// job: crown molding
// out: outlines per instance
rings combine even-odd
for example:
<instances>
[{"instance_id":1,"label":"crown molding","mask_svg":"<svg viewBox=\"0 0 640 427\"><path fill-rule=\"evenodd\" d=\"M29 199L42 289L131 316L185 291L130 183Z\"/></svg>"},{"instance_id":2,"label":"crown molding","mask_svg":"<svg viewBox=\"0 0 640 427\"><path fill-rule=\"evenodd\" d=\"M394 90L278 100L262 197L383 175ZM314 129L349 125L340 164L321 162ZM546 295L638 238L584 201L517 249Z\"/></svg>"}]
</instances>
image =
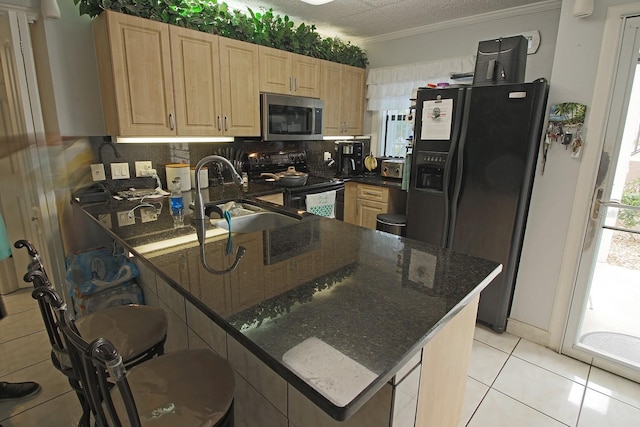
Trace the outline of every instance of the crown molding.
<instances>
[{"instance_id":1,"label":"crown molding","mask_svg":"<svg viewBox=\"0 0 640 427\"><path fill-rule=\"evenodd\" d=\"M452 20L408 29L382 35L357 39L351 39L352 43L361 45L364 44L384 42L448 29L464 26L487 22L500 19L504 19L522 15L560 9L562 4L562 0L546 0L541 2L495 11Z\"/></svg>"},{"instance_id":2,"label":"crown molding","mask_svg":"<svg viewBox=\"0 0 640 427\"><path fill-rule=\"evenodd\" d=\"M41 17L40 12L38 8L34 8L17 5L4 3L0 1L0 15L1 15L9 11L21 12L25 14L29 23L32 23Z\"/></svg>"}]
</instances>

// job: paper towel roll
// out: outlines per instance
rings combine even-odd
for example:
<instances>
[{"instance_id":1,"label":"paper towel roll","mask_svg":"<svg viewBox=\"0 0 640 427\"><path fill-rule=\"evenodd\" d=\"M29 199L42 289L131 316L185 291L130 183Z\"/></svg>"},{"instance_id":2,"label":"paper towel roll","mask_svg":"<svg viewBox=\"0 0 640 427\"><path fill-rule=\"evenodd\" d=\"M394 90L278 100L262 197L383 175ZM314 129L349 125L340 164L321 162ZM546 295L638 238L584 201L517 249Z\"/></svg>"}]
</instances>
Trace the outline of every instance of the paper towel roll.
<instances>
[{"instance_id":1,"label":"paper towel roll","mask_svg":"<svg viewBox=\"0 0 640 427\"><path fill-rule=\"evenodd\" d=\"M200 184L201 188L207 188L209 184L208 175L208 169L205 167L200 170L199 176L200 174ZM192 167L190 171L191 186L192 190L196 188L195 173L195 167Z\"/></svg>"},{"instance_id":2,"label":"paper towel roll","mask_svg":"<svg viewBox=\"0 0 640 427\"><path fill-rule=\"evenodd\" d=\"M181 183L181 191L189 191L191 188L190 169L188 164L166 164L166 171L167 185L169 189L171 184L171 183L176 177L180 177Z\"/></svg>"}]
</instances>

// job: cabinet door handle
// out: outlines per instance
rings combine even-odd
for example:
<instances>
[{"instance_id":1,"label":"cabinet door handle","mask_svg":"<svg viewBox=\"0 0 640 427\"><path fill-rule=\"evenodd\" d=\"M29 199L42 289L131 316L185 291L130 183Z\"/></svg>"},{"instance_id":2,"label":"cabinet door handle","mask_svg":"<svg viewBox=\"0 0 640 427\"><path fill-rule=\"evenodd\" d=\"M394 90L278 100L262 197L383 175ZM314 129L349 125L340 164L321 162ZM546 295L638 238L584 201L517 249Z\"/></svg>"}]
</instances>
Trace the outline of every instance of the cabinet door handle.
<instances>
[{"instance_id":1,"label":"cabinet door handle","mask_svg":"<svg viewBox=\"0 0 640 427\"><path fill-rule=\"evenodd\" d=\"M228 121L228 116L225 115L224 118L225 129L223 130L227 131L229 130Z\"/></svg>"},{"instance_id":2,"label":"cabinet door handle","mask_svg":"<svg viewBox=\"0 0 640 427\"><path fill-rule=\"evenodd\" d=\"M217 117L217 126L219 131L223 130L222 129L221 117L219 114Z\"/></svg>"},{"instance_id":3,"label":"cabinet door handle","mask_svg":"<svg viewBox=\"0 0 640 427\"><path fill-rule=\"evenodd\" d=\"M290 77L289 80L289 90L291 91L295 90L293 88L293 77Z\"/></svg>"},{"instance_id":4,"label":"cabinet door handle","mask_svg":"<svg viewBox=\"0 0 640 427\"><path fill-rule=\"evenodd\" d=\"M363 191L363 194L371 196L379 197L379 195L380 194L371 192L365 191Z\"/></svg>"},{"instance_id":5,"label":"cabinet door handle","mask_svg":"<svg viewBox=\"0 0 640 427\"><path fill-rule=\"evenodd\" d=\"M299 87L298 83L298 79L297 76L294 80L295 84L295 91L297 92Z\"/></svg>"},{"instance_id":6,"label":"cabinet door handle","mask_svg":"<svg viewBox=\"0 0 640 427\"><path fill-rule=\"evenodd\" d=\"M170 124L170 128L171 130L175 130L175 121L174 116L171 112L169 115Z\"/></svg>"}]
</instances>

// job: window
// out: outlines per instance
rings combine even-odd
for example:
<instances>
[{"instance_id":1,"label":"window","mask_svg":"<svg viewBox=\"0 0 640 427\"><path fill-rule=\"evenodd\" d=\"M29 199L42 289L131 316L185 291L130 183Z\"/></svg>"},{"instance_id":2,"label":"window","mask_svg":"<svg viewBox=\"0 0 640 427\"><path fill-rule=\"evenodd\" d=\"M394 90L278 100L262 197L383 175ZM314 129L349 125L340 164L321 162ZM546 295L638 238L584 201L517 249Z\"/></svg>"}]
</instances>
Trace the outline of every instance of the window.
<instances>
[{"instance_id":1,"label":"window","mask_svg":"<svg viewBox=\"0 0 640 427\"><path fill-rule=\"evenodd\" d=\"M384 135L384 145L383 156L400 157L404 158L406 155L406 148L410 138L413 136L413 125L405 121L406 117L409 113L409 110L387 110L383 116L386 119L382 121L381 135Z\"/></svg>"}]
</instances>

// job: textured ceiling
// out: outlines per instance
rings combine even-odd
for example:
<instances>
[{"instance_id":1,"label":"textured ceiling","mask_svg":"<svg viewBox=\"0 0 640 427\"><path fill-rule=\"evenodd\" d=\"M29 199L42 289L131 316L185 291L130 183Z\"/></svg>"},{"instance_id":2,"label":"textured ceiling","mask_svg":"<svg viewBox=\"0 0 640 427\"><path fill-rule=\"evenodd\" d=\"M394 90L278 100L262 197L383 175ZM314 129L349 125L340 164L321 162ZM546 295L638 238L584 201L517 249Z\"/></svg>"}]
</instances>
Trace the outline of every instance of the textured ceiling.
<instances>
[{"instance_id":1,"label":"textured ceiling","mask_svg":"<svg viewBox=\"0 0 640 427\"><path fill-rule=\"evenodd\" d=\"M314 6L298 0L227 0L226 3L234 7L243 4L255 11L272 8L276 14L287 15L296 23L315 24L319 32L326 36L337 35L346 40L359 40L409 29L482 14L495 12L505 9L537 3L542 0L338 0L322 5Z\"/></svg>"}]
</instances>

